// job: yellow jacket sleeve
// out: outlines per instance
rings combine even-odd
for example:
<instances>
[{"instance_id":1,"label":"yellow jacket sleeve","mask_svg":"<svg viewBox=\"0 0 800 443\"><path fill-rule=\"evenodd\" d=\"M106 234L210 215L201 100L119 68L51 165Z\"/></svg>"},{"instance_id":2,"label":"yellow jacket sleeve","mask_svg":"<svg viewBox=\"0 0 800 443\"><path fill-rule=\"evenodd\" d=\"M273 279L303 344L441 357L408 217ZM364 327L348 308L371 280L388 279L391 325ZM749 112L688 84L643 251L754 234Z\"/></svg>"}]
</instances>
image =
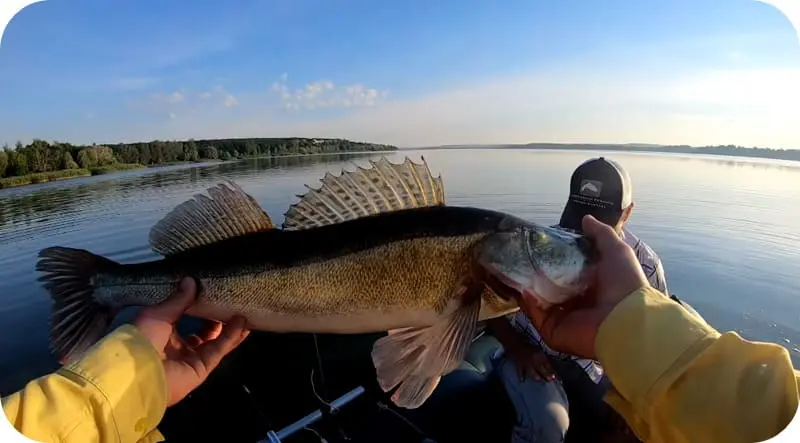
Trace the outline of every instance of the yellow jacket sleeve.
<instances>
[{"instance_id":1,"label":"yellow jacket sleeve","mask_svg":"<svg viewBox=\"0 0 800 443\"><path fill-rule=\"evenodd\" d=\"M733 332L722 334L652 288L644 288L635 292L616 307L600 327L596 340L596 353L615 388L607 394L606 401L624 417L641 440L646 442L663 443L701 442L706 443L750 443L764 441L780 433L792 419L798 406L800 373L793 369L788 351L779 345L748 341Z\"/></svg>"},{"instance_id":2,"label":"yellow jacket sleeve","mask_svg":"<svg viewBox=\"0 0 800 443\"><path fill-rule=\"evenodd\" d=\"M163 365L155 348L132 325L123 325L94 346L81 358L62 367L56 372L31 381L22 390L2 399L3 409L11 424L26 437L42 442L71 442L80 443L103 442L149 442L164 441L163 437L156 429L166 409L167 389Z\"/></svg>"}]
</instances>

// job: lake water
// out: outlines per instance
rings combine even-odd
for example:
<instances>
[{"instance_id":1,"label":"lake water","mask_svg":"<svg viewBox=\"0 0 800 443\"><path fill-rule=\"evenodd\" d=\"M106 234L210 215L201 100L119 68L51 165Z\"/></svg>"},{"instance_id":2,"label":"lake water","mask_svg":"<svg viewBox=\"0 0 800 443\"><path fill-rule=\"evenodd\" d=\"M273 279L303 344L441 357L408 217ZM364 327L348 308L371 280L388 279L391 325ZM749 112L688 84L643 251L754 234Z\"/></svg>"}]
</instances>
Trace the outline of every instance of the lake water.
<instances>
[{"instance_id":1,"label":"lake water","mask_svg":"<svg viewBox=\"0 0 800 443\"><path fill-rule=\"evenodd\" d=\"M618 153L605 153L624 163L634 181L635 208L629 227L658 252L663 260L670 290L693 305L709 321L721 330L736 330L748 338L779 343L789 350L796 366L800 367L800 225L800 163L713 157ZM277 225L306 183L313 185L328 171L335 173L380 155L334 155L252 160L209 165L168 167L5 190L0 191L0 394L4 395L56 366L47 349L49 297L36 281L35 262L39 249L56 245L84 248L122 262L146 261L158 257L148 249L148 229L177 204L226 178L235 180L261 203ZM401 161L405 154L417 159L423 153L434 173L442 173L449 204L470 205L505 211L543 223L556 223L567 195L570 174L575 166L598 152L502 150L462 150L406 151L386 154L393 161Z\"/></svg>"}]
</instances>

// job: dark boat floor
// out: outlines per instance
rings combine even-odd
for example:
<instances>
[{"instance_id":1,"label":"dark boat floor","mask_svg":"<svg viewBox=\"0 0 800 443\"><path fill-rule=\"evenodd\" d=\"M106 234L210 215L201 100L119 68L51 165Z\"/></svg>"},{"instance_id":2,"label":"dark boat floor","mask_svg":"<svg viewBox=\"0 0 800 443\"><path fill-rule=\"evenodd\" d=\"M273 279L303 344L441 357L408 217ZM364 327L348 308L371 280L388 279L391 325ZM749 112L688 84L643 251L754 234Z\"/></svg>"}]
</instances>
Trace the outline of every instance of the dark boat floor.
<instances>
[{"instance_id":1,"label":"dark boat floor","mask_svg":"<svg viewBox=\"0 0 800 443\"><path fill-rule=\"evenodd\" d=\"M476 441L509 442L516 414L499 380L493 375L488 358L500 345L493 337L486 335L475 342L465 363L459 369L444 377L434 394L421 408L414 410L395 409L393 414L380 406L392 403L378 388L370 355L373 342L383 334L361 335L317 335L317 348L312 334L277 334L253 332L247 340L225 360L204 384L182 402L169 408L159 428L169 442L219 441L228 443L255 442L266 438L269 430L277 431L321 407L312 389L311 376L313 369L317 393L326 401L331 401L360 385L366 389L365 393L344 407L333 417L327 417L311 426L325 437L327 442L343 441L341 431L353 442L405 443L422 441L423 437L414 427L438 443ZM581 411L571 407L571 425L566 442L600 442L605 440L593 430L602 428L595 418L582 416ZM320 438L311 431L301 431L285 440L289 442L321 442ZM324 382L320 376L319 361L321 360Z\"/></svg>"}]
</instances>

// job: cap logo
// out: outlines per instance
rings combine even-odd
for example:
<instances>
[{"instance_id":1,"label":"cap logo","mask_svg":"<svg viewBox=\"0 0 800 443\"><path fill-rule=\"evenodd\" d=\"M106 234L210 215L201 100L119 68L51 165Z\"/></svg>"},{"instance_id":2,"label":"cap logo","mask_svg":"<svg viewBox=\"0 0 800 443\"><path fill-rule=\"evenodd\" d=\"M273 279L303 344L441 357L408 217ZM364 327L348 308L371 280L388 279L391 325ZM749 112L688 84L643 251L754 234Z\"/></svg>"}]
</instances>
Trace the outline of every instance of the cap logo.
<instances>
[{"instance_id":1,"label":"cap logo","mask_svg":"<svg viewBox=\"0 0 800 443\"><path fill-rule=\"evenodd\" d=\"M602 189L603 183L599 181L593 180L582 180L580 187L580 194L585 196L592 197L599 197Z\"/></svg>"}]
</instances>

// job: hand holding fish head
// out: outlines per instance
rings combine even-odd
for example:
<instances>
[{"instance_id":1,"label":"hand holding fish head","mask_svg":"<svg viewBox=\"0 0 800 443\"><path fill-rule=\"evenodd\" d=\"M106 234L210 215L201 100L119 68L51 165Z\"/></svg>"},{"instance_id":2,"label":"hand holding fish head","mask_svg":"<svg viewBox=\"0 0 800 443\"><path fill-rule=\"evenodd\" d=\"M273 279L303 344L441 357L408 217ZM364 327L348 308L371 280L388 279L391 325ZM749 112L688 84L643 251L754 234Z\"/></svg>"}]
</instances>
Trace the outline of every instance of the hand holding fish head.
<instances>
[{"instance_id":1,"label":"hand holding fish head","mask_svg":"<svg viewBox=\"0 0 800 443\"><path fill-rule=\"evenodd\" d=\"M599 257L589 287L584 296L573 298L553 309L542 309L523 295L519 302L521 309L531 320L549 347L555 350L586 358L596 359L595 341L600 326L615 307L623 300L637 290L649 284L633 251L611 228L590 216L583 218L583 230L596 246Z\"/></svg>"}]
</instances>

